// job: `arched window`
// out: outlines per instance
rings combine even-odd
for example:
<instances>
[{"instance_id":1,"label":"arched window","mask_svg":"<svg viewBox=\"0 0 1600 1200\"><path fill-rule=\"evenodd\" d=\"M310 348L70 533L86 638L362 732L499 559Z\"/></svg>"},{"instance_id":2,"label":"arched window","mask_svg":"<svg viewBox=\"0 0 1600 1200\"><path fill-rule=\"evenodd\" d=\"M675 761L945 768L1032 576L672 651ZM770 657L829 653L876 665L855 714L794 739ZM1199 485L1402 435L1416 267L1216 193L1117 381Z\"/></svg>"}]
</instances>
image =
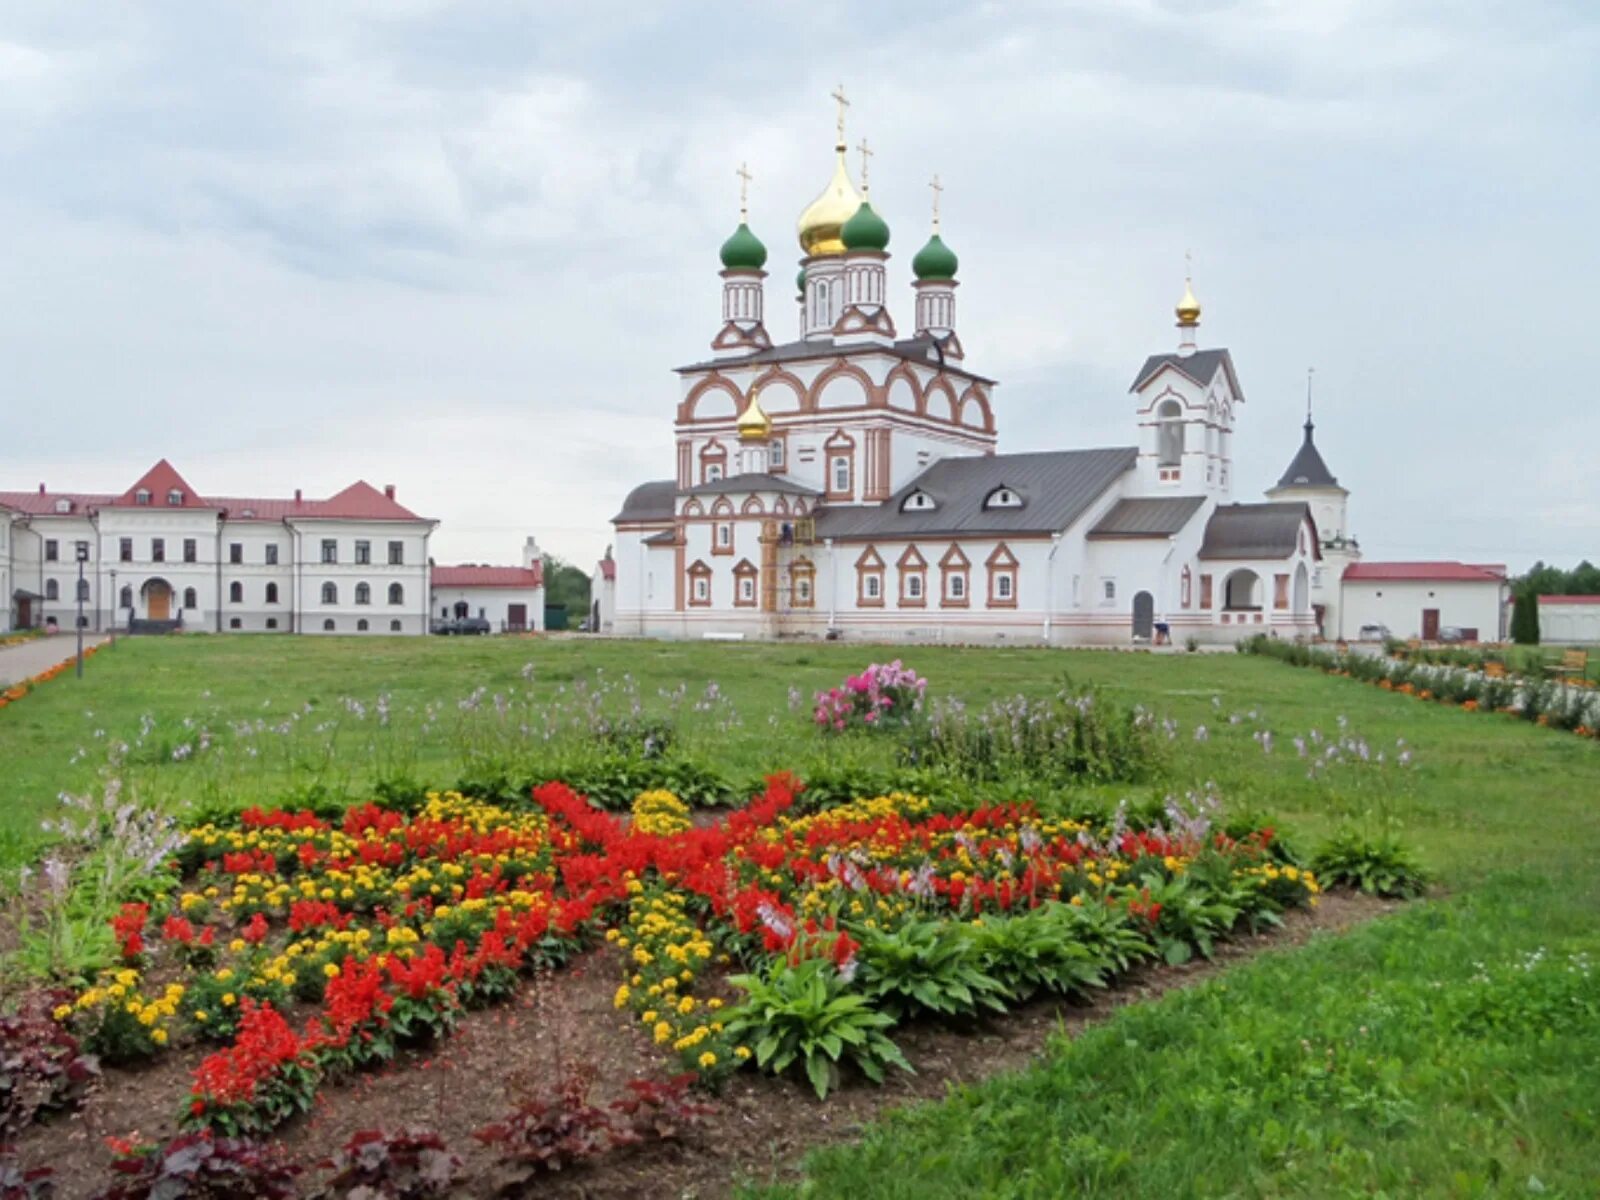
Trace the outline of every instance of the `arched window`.
<instances>
[{"instance_id":1,"label":"arched window","mask_svg":"<svg viewBox=\"0 0 1600 1200\"><path fill-rule=\"evenodd\" d=\"M53 579L48 579L45 585L45 599L52 601L59 599L59 584L57 580Z\"/></svg>"},{"instance_id":2,"label":"arched window","mask_svg":"<svg viewBox=\"0 0 1600 1200\"><path fill-rule=\"evenodd\" d=\"M229 593L230 602L237 604L243 602L243 586L241 582L235 581L230 584Z\"/></svg>"},{"instance_id":3,"label":"arched window","mask_svg":"<svg viewBox=\"0 0 1600 1200\"><path fill-rule=\"evenodd\" d=\"M391 605L400 605L404 603L404 588L399 582L389 584L388 591L388 603Z\"/></svg>"},{"instance_id":4,"label":"arched window","mask_svg":"<svg viewBox=\"0 0 1600 1200\"><path fill-rule=\"evenodd\" d=\"M390 623L390 631L396 633L401 632L402 624L399 619L393 619Z\"/></svg>"},{"instance_id":5,"label":"arched window","mask_svg":"<svg viewBox=\"0 0 1600 1200\"><path fill-rule=\"evenodd\" d=\"M269 604L275 604L279 602L279 592L277 583L270 582L266 584L265 593L265 601Z\"/></svg>"},{"instance_id":6,"label":"arched window","mask_svg":"<svg viewBox=\"0 0 1600 1200\"><path fill-rule=\"evenodd\" d=\"M338 594L336 584L330 581L323 584L321 590L321 602L324 604L338 604ZM331 621L327 624L331 627Z\"/></svg>"},{"instance_id":7,"label":"arched window","mask_svg":"<svg viewBox=\"0 0 1600 1200\"><path fill-rule=\"evenodd\" d=\"M187 609L194 609L198 608L197 595L196 589L192 588L186 588L184 594L183 607Z\"/></svg>"},{"instance_id":8,"label":"arched window","mask_svg":"<svg viewBox=\"0 0 1600 1200\"><path fill-rule=\"evenodd\" d=\"M335 622L332 618L324 619L323 626L323 630L326 632L333 632L335 629Z\"/></svg>"},{"instance_id":9,"label":"arched window","mask_svg":"<svg viewBox=\"0 0 1600 1200\"><path fill-rule=\"evenodd\" d=\"M354 600L357 605L369 605L371 602L371 589L369 584L365 582L359 582L355 588Z\"/></svg>"},{"instance_id":10,"label":"arched window","mask_svg":"<svg viewBox=\"0 0 1600 1200\"><path fill-rule=\"evenodd\" d=\"M358 620L357 627L358 632L365 632L369 630L369 623L367 619L363 618Z\"/></svg>"},{"instance_id":11,"label":"arched window","mask_svg":"<svg viewBox=\"0 0 1600 1200\"><path fill-rule=\"evenodd\" d=\"M1158 466L1180 466L1184 449L1184 429L1181 406L1177 401L1169 399L1158 407Z\"/></svg>"},{"instance_id":12,"label":"arched window","mask_svg":"<svg viewBox=\"0 0 1600 1200\"><path fill-rule=\"evenodd\" d=\"M119 602L119 607L124 608L132 608L134 603L133 596L133 590L130 585L125 585L120 589Z\"/></svg>"}]
</instances>

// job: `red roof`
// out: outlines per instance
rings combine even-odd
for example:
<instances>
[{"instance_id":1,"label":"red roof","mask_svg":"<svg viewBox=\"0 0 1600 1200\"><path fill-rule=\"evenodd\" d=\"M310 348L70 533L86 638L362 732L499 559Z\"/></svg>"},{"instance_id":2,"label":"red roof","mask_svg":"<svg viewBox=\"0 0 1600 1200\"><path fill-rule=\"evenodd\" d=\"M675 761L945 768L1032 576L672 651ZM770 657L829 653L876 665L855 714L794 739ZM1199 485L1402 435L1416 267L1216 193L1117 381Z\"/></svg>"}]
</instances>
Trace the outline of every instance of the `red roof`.
<instances>
[{"instance_id":1,"label":"red roof","mask_svg":"<svg viewBox=\"0 0 1600 1200\"><path fill-rule=\"evenodd\" d=\"M122 494L59 492L48 492L42 484L37 492L0 492L0 503L31 515L55 515L58 501L67 500L74 515L101 508L137 506L137 494L141 489L150 492L150 507L224 510L230 519L284 520L288 518L411 521L424 519L396 502L388 488L381 491L364 481L357 481L328 499L278 498L206 497L196 493L166 459L162 459ZM169 506L168 495L175 490L182 493L181 506Z\"/></svg>"},{"instance_id":2,"label":"red roof","mask_svg":"<svg viewBox=\"0 0 1600 1200\"><path fill-rule=\"evenodd\" d=\"M1536 598L1539 605L1600 605L1600 595L1542 595Z\"/></svg>"},{"instance_id":3,"label":"red roof","mask_svg":"<svg viewBox=\"0 0 1600 1200\"><path fill-rule=\"evenodd\" d=\"M542 562L531 568L464 564L455 566L433 566L431 573L432 586L437 587L481 587L536 588L543 586Z\"/></svg>"},{"instance_id":4,"label":"red roof","mask_svg":"<svg viewBox=\"0 0 1600 1200\"><path fill-rule=\"evenodd\" d=\"M1497 564L1470 564L1452 561L1435 561L1431 562L1356 562L1345 569L1344 580L1372 581L1503 582L1505 578L1505 567Z\"/></svg>"}]
</instances>

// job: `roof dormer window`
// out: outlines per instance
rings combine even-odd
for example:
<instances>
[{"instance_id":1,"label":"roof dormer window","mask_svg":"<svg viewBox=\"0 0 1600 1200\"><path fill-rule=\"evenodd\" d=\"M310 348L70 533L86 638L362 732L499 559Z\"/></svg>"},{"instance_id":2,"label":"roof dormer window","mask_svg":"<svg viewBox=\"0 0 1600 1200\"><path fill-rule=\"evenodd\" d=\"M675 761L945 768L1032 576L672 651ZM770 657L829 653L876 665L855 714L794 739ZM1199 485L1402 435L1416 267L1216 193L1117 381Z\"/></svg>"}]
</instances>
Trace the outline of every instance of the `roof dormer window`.
<instances>
[{"instance_id":1,"label":"roof dormer window","mask_svg":"<svg viewBox=\"0 0 1600 1200\"><path fill-rule=\"evenodd\" d=\"M903 502L900 509L904 512L931 511L937 508L935 500L927 493L921 490L912 492Z\"/></svg>"},{"instance_id":2,"label":"roof dormer window","mask_svg":"<svg viewBox=\"0 0 1600 1200\"><path fill-rule=\"evenodd\" d=\"M72 510L72 501L68 499L63 498L55 500L54 509L57 514L69 514Z\"/></svg>"},{"instance_id":3,"label":"roof dormer window","mask_svg":"<svg viewBox=\"0 0 1600 1200\"><path fill-rule=\"evenodd\" d=\"M149 490L141 488L135 494L135 504L141 506L148 506L151 502L151 494Z\"/></svg>"},{"instance_id":4,"label":"roof dormer window","mask_svg":"<svg viewBox=\"0 0 1600 1200\"><path fill-rule=\"evenodd\" d=\"M985 510L1004 508L1023 508L1023 500L1020 494L1007 486L1003 485L992 490L985 499L983 506Z\"/></svg>"},{"instance_id":5,"label":"roof dormer window","mask_svg":"<svg viewBox=\"0 0 1600 1200\"><path fill-rule=\"evenodd\" d=\"M184 502L184 494L181 490L173 489L167 493L167 504L170 506L182 506Z\"/></svg>"},{"instance_id":6,"label":"roof dormer window","mask_svg":"<svg viewBox=\"0 0 1600 1200\"><path fill-rule=\"evenodd\" d=\"M253 519L255 516L255 511L250 508L244 508L241 512L241 517L244 519Z\"/></svg>"}]
</instances>

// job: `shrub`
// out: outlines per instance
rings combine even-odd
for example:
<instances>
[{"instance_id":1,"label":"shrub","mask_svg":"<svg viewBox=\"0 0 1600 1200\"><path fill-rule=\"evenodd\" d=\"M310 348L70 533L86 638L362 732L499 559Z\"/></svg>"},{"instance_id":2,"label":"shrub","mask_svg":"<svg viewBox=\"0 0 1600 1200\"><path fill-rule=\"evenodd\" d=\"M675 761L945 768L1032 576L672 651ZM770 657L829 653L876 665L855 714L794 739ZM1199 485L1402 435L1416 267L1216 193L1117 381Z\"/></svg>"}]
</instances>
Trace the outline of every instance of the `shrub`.
<instances>
[{"instance_id":1,"label":"shrub","mask_svg":"<svg viewBox=\"0 0 1600 1200\"><path fill-rule=\"evenodd\" d=\"M1344 885L1379 897L1410 898L1421 894L1427 886L1427 876L1412 850L1391 835L1369 837L1352 828L1347 828L1337 833L1320 847L1312 862L1313 870L1325 886Z\"/></svg>"},{"instance_id":2,"label":"shrub","mask_svg":"<svg viewBox=\"0 0 1600 1200\"><path fill-rule=\"evenodd\" d=\"M983 918L981 925L968 926L970 942L983 971L998 982L1012 998L1021 1001L1042 990L1081 999L1092 989L1105 987L1108 976L1117 965L1108 951L1077 938L1077 924L1070 914L1081 910L1053 902L1018 915Z\"/></svg>"},{"instance_id":3,"label":"shrub","mask_svg":"<svg viewBox=\"0 0 1600 1200\"><path fill-rule=\"evenodd\" d=\"M461 1159L450 1153L443 1139L434 1131L411 1127L393 1133L371 1130L356 1133L325 1165L335 1173L326 1181L326 1190L352 1200L400 1200L447 1195L461 1168Z\"/></svg>"},{"instance_id":4,"label":"shrub","mask_svg":"<svg viewBox=\"0 0 1600 1200\"><path fill-rule=\"evenodd\" d=\"M799 1062L821 1099L838 1083L838 1063L849 1061L875 1082L881 1082L889 1064L910 1072L914 1070L885 1031L895 1023L891 1017L872 1008L866 998L853 990L831 961L809 957L794 964L779 957L763 973L735 976L730 981L747 993L745 1001L727 1015L726 1029L735 1040L752 1044L756 1065L777 1075Z\"/></svg>"},{"instance_id":5,"label":"shrub","mask_svg":"<svg viewBox=\"0 0 1600 1200\"><path fill-rule=\"evenodd\" d=\"M296 1193L294 1179L300 1170L276 1153L249 1139L213 1137L208 1131L182 1135L161 1146L123 1146L110 1168L118 1178L96 1196L96 1200L239 1200L292 1200Z\"/></svg>"},{"instance_id":6,"label":"shrub","mask_svg":"<svg viewBox=\"0 0 1600 1200\"><path fill-rule=\"evenodd\" d=\"M101 1071L96 1057L82 1053L78 1042L50 1013L64 997L43 992L28 996L13 1015L0 1016L0 1140L16 1135L42 1114L77 1107L98 1079Z\"/></svg>"}]
</instances>

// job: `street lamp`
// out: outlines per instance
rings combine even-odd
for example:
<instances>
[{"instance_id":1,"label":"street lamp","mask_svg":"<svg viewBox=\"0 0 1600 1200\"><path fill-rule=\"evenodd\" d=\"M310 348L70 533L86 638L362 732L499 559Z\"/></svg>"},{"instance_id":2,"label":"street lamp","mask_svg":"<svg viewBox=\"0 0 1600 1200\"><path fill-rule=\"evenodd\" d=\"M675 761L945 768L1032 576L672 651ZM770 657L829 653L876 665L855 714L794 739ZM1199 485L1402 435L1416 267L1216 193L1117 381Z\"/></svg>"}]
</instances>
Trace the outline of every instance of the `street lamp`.
<instances>
[{"instance_id":1,"label":"street lamp","mask_svg":"<svg viewBox=\"0 0 1600 1200\"><path fill-rule=\"evenodd\" d=\"M113 567L110 571L110 587L112 598L112 604L108 607L110 615L110 639L112 648L115 648L115 633L117 614L117 607L120 597L117 587L117 570Z\"/></svg>"},{"instance_id":2,"label":"street lamp","mask_svg":"<svg viewBox=\"0 0 1600 1200\"><path fill-rule=\"evenodd\" d=\"M83 673L84 605L86 587L85 580L85 565L89 558L89 546L85 541L76 544L76 560L78 568L78 577L76 593L77 618L76 625L77 643L76 666L76 674L80 679Z\"/></svg>"}]
</instances>

